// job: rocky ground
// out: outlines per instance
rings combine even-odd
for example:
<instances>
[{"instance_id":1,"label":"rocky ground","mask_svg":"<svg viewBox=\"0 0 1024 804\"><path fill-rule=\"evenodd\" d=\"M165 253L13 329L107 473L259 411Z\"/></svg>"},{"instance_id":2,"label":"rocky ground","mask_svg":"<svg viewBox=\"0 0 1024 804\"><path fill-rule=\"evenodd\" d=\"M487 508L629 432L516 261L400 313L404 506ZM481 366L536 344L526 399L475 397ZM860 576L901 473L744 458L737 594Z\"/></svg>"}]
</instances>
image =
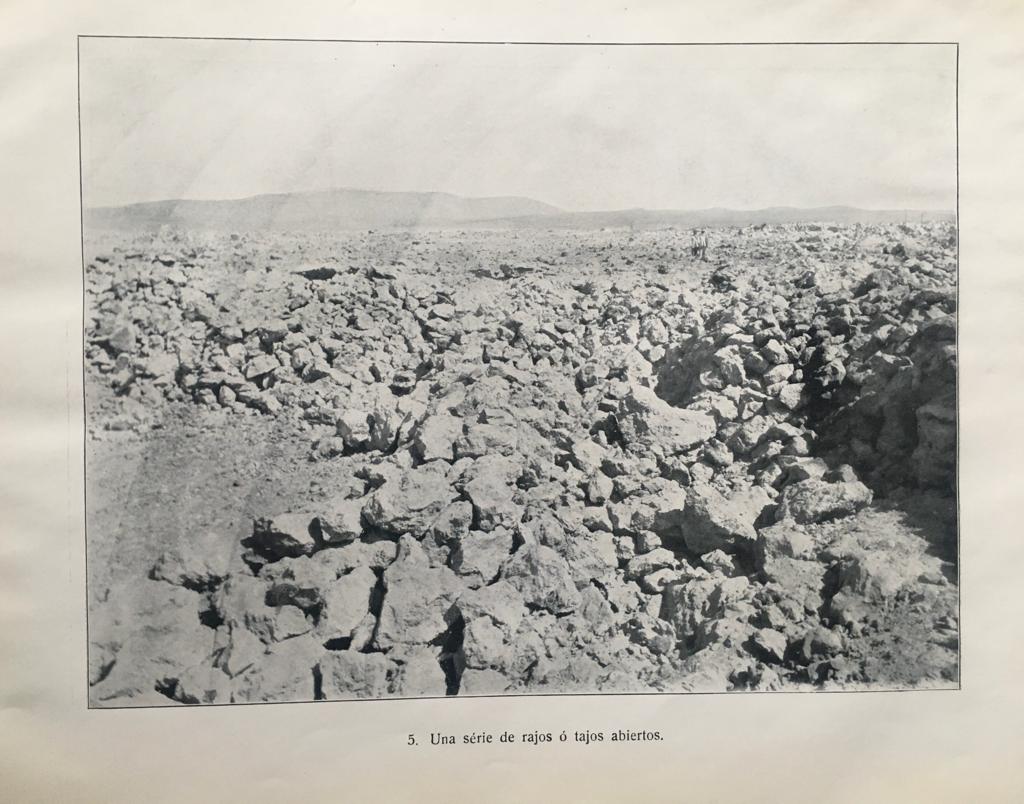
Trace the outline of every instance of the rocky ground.
<instances>
[{"instance_id":1,"label":"rocky ground","mask_svg":"<svg viewBox=\"0 0 1024 804\"><path fill-rule=\"evenodd\" d=\"M708 263L690 257L685 232L373 232L326 237L158 235L89 237L86 244L86 327L90 699L94 707L511 693L954 687L958 682L958 613L955 487L955 228L948 223L885 226L784 225L714 231Z\"/></svg>"}]
</instances>

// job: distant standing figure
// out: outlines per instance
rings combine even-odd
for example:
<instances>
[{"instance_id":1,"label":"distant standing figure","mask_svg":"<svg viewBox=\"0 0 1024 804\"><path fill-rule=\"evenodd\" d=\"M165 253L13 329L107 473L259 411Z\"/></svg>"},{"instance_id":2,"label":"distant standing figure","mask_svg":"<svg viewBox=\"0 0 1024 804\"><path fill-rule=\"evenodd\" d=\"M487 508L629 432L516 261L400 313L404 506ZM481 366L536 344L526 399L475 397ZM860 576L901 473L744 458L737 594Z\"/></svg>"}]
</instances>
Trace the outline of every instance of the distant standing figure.
<instances>
[{"instance_id":1,"label":"distant standing figure","mask_svg":"<svg viewBox=\"0 0 1024 804\"><path fill-rule=\"evenodd\" d=\"M697 238L697 251L702 261L707 261L706 253L708 245L707 230L699 230Z\"/></svg>"}]
</instances>

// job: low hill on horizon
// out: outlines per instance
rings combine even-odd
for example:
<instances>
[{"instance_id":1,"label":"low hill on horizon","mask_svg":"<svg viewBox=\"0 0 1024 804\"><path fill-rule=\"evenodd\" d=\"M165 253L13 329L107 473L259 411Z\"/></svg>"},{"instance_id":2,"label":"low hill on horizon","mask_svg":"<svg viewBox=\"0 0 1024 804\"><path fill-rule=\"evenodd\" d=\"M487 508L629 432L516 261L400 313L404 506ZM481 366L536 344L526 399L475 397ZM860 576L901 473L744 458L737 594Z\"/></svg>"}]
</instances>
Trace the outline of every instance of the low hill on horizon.
<instances>
[{"instance_id":1,"label":"low hill on horizon","mask_svg":"<svg viewBox=\"0 0 1024 804\"><path fill-rule=\"evenodd\" d=\"M303 231L341 229L396 228L449 225L468 221L510 218L561 213L559 208L531 199L515 197L469 198L446 193L394 192L337 189L322 191L261 195L235 200L170 200L138 203L119 207L98 207L85 210L85 228L127 230L146 230L168 225L181 228L223 231Z\"/></svg>"},{"instance_id":2,"label":"low hill on horizon","mask_svg":"<svg viewBox=\"0 0 1024 804\"><path fill-rule=\"evenodd\" d=\"M760 224L822 222L841 223L885 223L909 221L955 221L954 212L915 210L869 210L846 206L806 208L777 207L755 210L716 208L697 210L659 210L637 209L572 213L530 198L508 196L472 198L447 193L395 192L337 189L324 191L261 195L235 200L168 200L83 210L86 230L149 231L165 226L189 230L228 232L261 231L311 231L420 228L571 229L630 228L643 229L704 226L742 226Z\"/></svg>"}]
</instances>

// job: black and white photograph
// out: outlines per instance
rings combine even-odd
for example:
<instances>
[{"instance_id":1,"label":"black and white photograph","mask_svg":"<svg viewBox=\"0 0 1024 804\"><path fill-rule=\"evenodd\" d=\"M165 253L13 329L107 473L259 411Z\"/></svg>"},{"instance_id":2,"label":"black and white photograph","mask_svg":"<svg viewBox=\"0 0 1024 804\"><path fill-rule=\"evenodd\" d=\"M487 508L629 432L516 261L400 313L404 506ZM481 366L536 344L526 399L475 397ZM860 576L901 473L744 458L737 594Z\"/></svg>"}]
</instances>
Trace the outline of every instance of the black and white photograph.
<instances>
[{"instance_id":1,"label":"black and white photograph","mask_svg":"<svg viewBox=\"0 0 1024 804\"><path fill-rule=\"evenodd\" d=\"M951 44L640 44L212 39L82 36L78 54L84 326L85 511L88 707L105 708L482 696L942 690L960 688L957 357L958 219L957 45Z\"/></svg>"}]
</instances>

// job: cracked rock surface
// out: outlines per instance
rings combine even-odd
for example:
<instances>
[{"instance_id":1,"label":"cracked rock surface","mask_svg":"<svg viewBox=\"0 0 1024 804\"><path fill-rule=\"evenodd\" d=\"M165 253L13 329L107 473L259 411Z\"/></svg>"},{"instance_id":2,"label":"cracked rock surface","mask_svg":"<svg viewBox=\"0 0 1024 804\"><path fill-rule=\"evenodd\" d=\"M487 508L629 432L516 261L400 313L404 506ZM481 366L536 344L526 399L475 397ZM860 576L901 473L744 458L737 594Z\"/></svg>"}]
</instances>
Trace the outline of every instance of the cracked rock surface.
<instances>
[{"instance_id":1,"label":"cracked rock surface","mask_svg":"<svg viewBox=\"0 0 1024 804\"><path fill-rule=\"evenodd\" d=\"M414 231L311 235L92 235L86 242L86 328L90 703L96 707L544 692L696 691L942 687L959 683L956 506L956 241L952 224L898 225L771 225L721 230L709 263L693 260L683 231Z\"/></svg>"}]
</instances>

